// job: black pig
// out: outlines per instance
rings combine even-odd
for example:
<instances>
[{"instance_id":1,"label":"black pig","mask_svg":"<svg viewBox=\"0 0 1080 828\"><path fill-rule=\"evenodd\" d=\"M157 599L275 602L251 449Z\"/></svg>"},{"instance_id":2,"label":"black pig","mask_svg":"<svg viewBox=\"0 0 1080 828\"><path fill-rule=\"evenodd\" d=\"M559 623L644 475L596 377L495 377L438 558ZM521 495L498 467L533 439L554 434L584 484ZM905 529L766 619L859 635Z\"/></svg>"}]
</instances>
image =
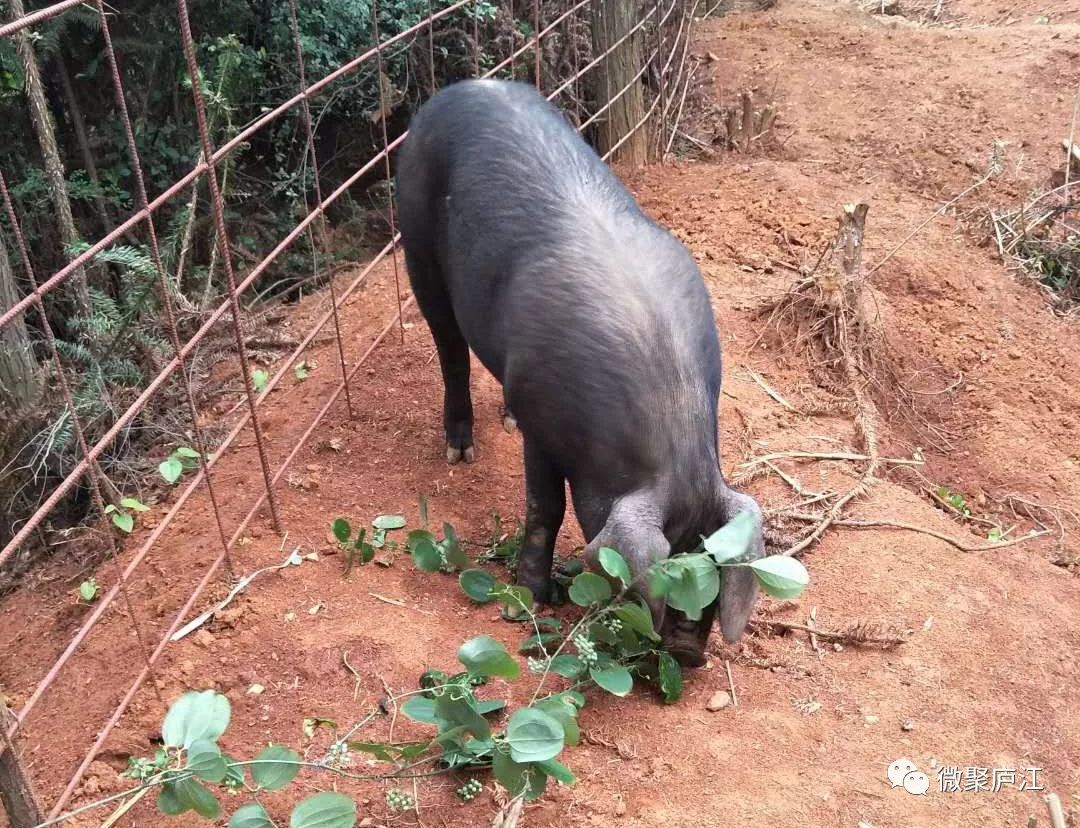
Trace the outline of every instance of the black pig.
<instances>
[{"instance_id":1,"label":"black pig","mask_svg":"<svg viewBox=\"0 0 1080 828\"><path fill-rule=\"evenodd\" d=\"M621 551L635 576L672 553L686 551L745 509L758 523L749 557L762 556L760 509L754 499L727 486L719 466L717 422L722 356L710 301L697 266L684 245L642 213L632 196L553 105L525 83L470 79L449 86L432 97L415 116L398 158L396 180L402 237L412 288L436 342L444 381L444 421L449 463L474 460L469 348L503 385L507 424L515 420L523 436L526 483L525 537L516 578L542 602L549 594L555 540L564 517L566 481L587 543L586 559L594 569L601 546ZM700 665L718 602L707 609L701 622L692 622L657 599L647 598L667 647L686 666ZM718 605L722 634L731 642L741 637L756 597L757 583L748 567L724 568Z\"/></svg>"}]
</instances>

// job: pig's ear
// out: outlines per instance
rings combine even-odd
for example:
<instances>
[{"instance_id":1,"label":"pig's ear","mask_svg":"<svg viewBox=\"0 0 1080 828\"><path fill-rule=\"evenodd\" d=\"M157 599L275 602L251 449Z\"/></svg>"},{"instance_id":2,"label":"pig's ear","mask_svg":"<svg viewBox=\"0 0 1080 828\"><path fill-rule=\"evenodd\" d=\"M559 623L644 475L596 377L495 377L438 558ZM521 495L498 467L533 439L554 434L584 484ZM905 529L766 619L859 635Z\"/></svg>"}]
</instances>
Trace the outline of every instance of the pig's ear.
<instances>
[{"instance_id":1,"label":"pig's ear","mask_svg":"<svg viewBox=\"0 0 1080 828\"><path fill-rule=\"evenodd\" d=\"M721 573L721 583L719 617L721 633L727 642L736 642L741 638L754 608L758 592L758 584L752 570L747 567L724 567Z\"/></svg>"},{"instance_id":2,"label":"pig's ear","mask_svg":"<svg viewBox=\"0 0 1080 828\"><path fill-rule=\"evenodd\" d=\"M719 599L719 620L721 632L725 640L734 642L740 639L752 614L758 593L758 582L750 567L726 566L721 569L721 585ZM761 513L757 503L747 495L732 492L735 508L730 512L731 516L741 510L751 511L755 519L755 528L750 548L741 561L749 561L761 558L764 554Z\"/></svg>"}]
</instances>

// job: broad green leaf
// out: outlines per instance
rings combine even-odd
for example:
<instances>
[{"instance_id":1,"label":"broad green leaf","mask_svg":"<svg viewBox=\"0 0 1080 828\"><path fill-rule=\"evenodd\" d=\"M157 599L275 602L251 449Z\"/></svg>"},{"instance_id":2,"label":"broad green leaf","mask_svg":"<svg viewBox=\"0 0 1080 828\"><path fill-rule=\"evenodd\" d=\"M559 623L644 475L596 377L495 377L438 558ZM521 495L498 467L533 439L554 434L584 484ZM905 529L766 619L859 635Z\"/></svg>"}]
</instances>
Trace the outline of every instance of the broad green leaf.
<instances>
[{"instance_id":1,"label":"broad green leaf","mask_svg":"<svg viewBox=\"0 0 1080 828\"><path fill-rule=\"evenodd\" d=\"M401 712L411 719L422 723L436 725L437 721L435 714L435 703L433 699L417 695L410 698L401 705Z\"/></svg>"},{"instance_id":2,"label":"broad green leaf","mask_svg":"<svg viewBox=\"0 0 1080 828\"><path fill-rule=\"evenodd\" d=\"M659 684L665 703L671 704L679 700L682 694L682 672L678 663L668 652L661 652L659 659Z\"/></svg>"},{"instance_id":3,"label":"broad green leaf","mask_svg":"<svg viewBox=\"0 0 1080 828\"><path fill-rule=\"evenodd\" d=\"M290 828L353 828L357 820L357 810L354 801L341 793L324 792L316 794L301 801L293 810L290 819Z\"/></svg>"},{"instance_id":4,"label":"broad green leaf","mask_svg":"<svg viewBox=\"0 0 1080 828\"><path fill-rule=\"evenodd\" d=\"M512 715L506 729L506 740L510 747L511 758L518 763L537 762L556 757L563 749L565 736L563 726L557 719L537 708L521 708Z\"/></svg>"},{"instance_id":5,"label":"broad green leaf","mask_svg":"<svg viewBox=\"0 0 1080 828\"><path fill-rule=\"evenodd\" d=\"M253 388L256 392L260 393L265 389L269 379L269 375L267 371L261 369L257 369L251 373L251 380Z\"/></svg>"},{"instance_id":6,"label":"broad green leaf","mask_svg":"<svg viewBox=\"0 0 1080 828\"><path fill-rule=\"evenodd\" d=\"M473 706L467 692L460 688L449 688L434 699L434 707L440 731L445 731L448 726L452 728L460 728L478 738L485 739L491 736L490 725Z\"/></svg>"},{"instance_id":7,"label":"broad green leaf","mask_svg":"<svg viewBox=\"0 0 1080 828\"><path fill-rule=\"evenodd\" d=\"M212 690L199 692L188 692L181 696L170 708L166 715L162 730L162 737L166 747L182 747L188 750L196 741L203 740L216 741L225 731L229 723L231 715L231 706L227 697Z\"/></svg>"},{"instance_id":8,"label":"broad green leaf","mask_svg":"<svg viewBox=\"0 0 1080 828\"><path fill-rule=\"evenodd\" d=\"M198 459L200 455L197 451L186 446L181 446L176 449L175 454L183 458L190 459Z\"/></svg>"},{"instance_id":9,"label":"broad green leaf","mask_svg":"<svg viewBox=\"0 0 1080 828\"><path fill-rule=\"evenodd\" d=\"M670 593L675 584L676 579L669 570L672 560L670 558L665 564L651 569L648 576L650 595L655 598L666 598Z\"/></svg>"},{"instance_id":10,"label":"broad green leaf","mask_svg":"<svg viewBox=\"0 0 1080 828\"><path fill-rule=\"evenodd\" d=\"M498 584L493 590L493 594L497 601L510 609L519 611L523 608L530 611L534 605L534 599L531 591L527 588L515 585L509 586Z\"/></svg>"},{"instance_id":11,"label":"broad green leaf","mask_svg":"<svg viewBox=\"0 0 1080 828\"><path fill-rule=\"evenodd\" d=\"M460 570L469 568L472 564L464 550L460 542L452 525L448 523L444 523L444 539L441 544L441 547L448 563L455 568Z\"/></svg>"},{"instance_id":12,"label":"broad green leaf","mask_svg":"<svg viewBox=\"0 0 1080 828\"><path fill-rule=\"evenodd\" d=\"M583 694L574 690L568 690L560 695L575 705L579 710L585 706L586 701Z\"/></svg>"},{"instance_id":13,"label":"broad green leaf","mask_svg":"<svg viewBox=\"0 0 1080 828\"><path fill-rule=\"evenodd\" d=\"M640 635L653 641L659 641L660 637L654 629L651 611L646 607L637 603L625 603L619 605L615 610L616 617L621 620L624 626L629 628Z\"/></svg>"},{"instance_id":14,"label":"broad green leaf","mask_svg":"<svg viewBox=\"0 0 1080 828\"><path fill-rule=\"evenodd\" d=\"M80 583L79 590L79 594L83 601L88 602L92 601L96 596L98 592L98 586L96 582L92 580L87 580Z\"/></svg>"},{"instance_id":15,"label":"broad green leaf","mask_svg":"<svg viewBox=\"0 0 1080 828\"><path fill-rule=\"evenodd\" d=\"M518 651L521 653L526 653L538 650L546 645L561 642L564 637L558 633L542 633L539 635L533 635L524 640L519 646Z\"/></svg>"},{"instance_id":16,"label":"broad green leaf","mask_svg":"<svg viewBox=\"0 0 1080 828\"><path fill-rule=\"evenodd\" d=\"M192 778L176 781L174 790L177 800L188 809L193 810L201 816L207 819L216 819L220 812L220 805L212 793L204 786Z\"/></svg>"},{"instance_id":17,"label":"broad green leaf","mask_svg":"<svg viewBox=\"0 0 1080 828\"><path fill-rule=\"evenodd\" d=\"M503 645L489 636L482 635L473 638L463 644L459 649L457 656L459 660L471 674L488 677L498 676L511 679L517 678L520 673L520 665L508 652Z\"/></svg>"},{"instance_id":18,"label":"broad green leaf","mask_svg":"<svg viewBox=\"0 0 1080 828\"><path fill-rule=\"evenodd\" d=\"M791 556L774 555L747 563L753 570L756 577L763 590L772 597L783 599L797 598L809 583L809 575L802 563Z\"/></svg>"},{"instance_id":19,"label":"broad green leaf","mask_svg":"<svg viewBox=\"0 0 1080 828\"><path fill-rule=\"evenodd\" d=\"M590 626L588 632L588 637L592 642L614 645L617 641L616 635L605 625L597 621Z\"/></svg>"},{"instance_id":20,"label":"broad green leaf","mask_svg":"<svg viewBox=\"0 0 1080 828\"><path fill-rule=\"evenodd\" d=\"M463 571L459 576L459 584L467 596L475 602L482 604L487 603L493 600L491 592L497 583L496 579L489 573L481 569L474 568Z\"/></svg>"},{"instance_id":21,"label":"broad green leaf","mask_svg":"<svg viewBox=\"0 0 1080 828\"><path fill-rule=\"evenodd\" d=\"M258 753L251 767L252 777L256 785L266 790L273 791L278 790L284 787L295 778L299 770L300 757L292 750L280 745L270 745Z\"/></svg>"},{"instance_id":22,"label":"broad green leaf","mask_svg":"<svg viewBox=\"0 0 1080 828\"><path fill-rule=\"evenodd\" d=\"M571 785L576 782L576 778L571 770L554 758L537 763L537 767L549 776L554 778L560 782L567 785Z\"/></svg>"},{"instance_id":23,"label":"broad green leaf","mask_svg":"<svg viewBox=\"0 0 1080 828\"><path fill-rule=\"evenodd\" d=\"M176 783L171 781L164 783L156 801L157 808L163 813L168 816L176 816L184 813L190 809L190 806L181 801L177 794Z\"/></svg>"},{"instance_id":24,"label":"broad green leaf","mask_svg":"<svg viewBox=\"0 0 1080 828\"><path fill-rule=\"evenodd\" d=\"M604 571L613 577L619 578L622 582L624 587L628 587L633 580L630 569L628 564L621 554L613 549L604 547L599 550L599 561Z\"/></svg>"},{"instance_id":25,"label":"broad green leaf","mask_svg":"<svg viewBox=\"0 0 1080 828\"><path fill-rule=\"evenodd\" d=\"M442 559L439 553L434 536L427 530L413 530L407 537L406 546L409 550L417 567L423 571L431 573L438 572L442 565Z\"/></svg>"},{"instance_id":26,"label":"broad green leaf","mask_svg":"<svg viewBox=\"0 0 1080 828\"><path fill-rule=\"evenodd\" d=\"M632 690L633 680L629 671L620 664L613 663L604 667L594 667L590 669L590 677L601 688L619 697L624 697Z\"/></svg>"},{"instance_id":27,"label":"broad green leaf","mask_svg":"<svg viewBox=\"0 0 1080 828\"><path fill-rule=\"evenodd\" d=\"M131 514L117 511L113 513L111 518L114 525L122 531L130 534L134 526L134 520Z\"/></svg>"},{"instance_id":28,"label":"broad green leaf","mask_svg":"<svg viewBox=\"0 0 1080 828\"><path fill-rule=\"evenodd\" d=\"M702 610L713 602L718 596L720 583L718 568L707 554L694 555L683 555L669 560L669 568L677 577L667 596L668 605L685 613L689 620L701 620Z\"/></svg>"},{"instance_id":29,"label":"broad green leaf","mask_svg":"<svg viewBox=\"0 0 1080 828\"><path fill-rule=\"evenodd\" d=\"M378 515L372 522L372 525L379 530L387 531L400 529L405 527L406 523L406 519L402 516L398 515L387 515Z\"/></svg>"},{"instance_id":30,"label":"broad green leaf","mask_svg":"<svg viewBox=\"0 0 1080 828\"><path fill-rule=\"evenodd\" d=\"M749 548L754 536L756 525L755 517L749 511L740 511L732 520L705 539L704 544L705 551L711 556L717 565L731 561L745 554Z\"/></svg>"},{"instance_id":31,"label":"broad green leaf","mask_svg":"<svg viewBox=\"0 0 1080 828\"><path fill-rule=\"evenodd\" d=\"M576 679L584 672L585 666L581 659L574 655L566 654L561 654L554 657L551 661L549 667L551 672L569 679Z\"/></svg>"},{"instance_id":32,"label":"broad green leaf","mask_svg":"<svg viewBox=\"0 0 1080 828\"><path fill-rule=\"evenodd\" d=\"M187 768L196 776L208 782L217 783L221 782L226 776L228 769L222 754L216 743L205 739L201 739L194 742L188 750L188 763Z\"/></svg>"},{"instance_id":33,"label":"broad green leaf","mask_svg":"<svg viewBox=\"0 0 1080 828\"><path fill-rule=\"evenodd\" d=\"M237 787L245 785L245 765L240 765L236 759L227 754L222 754L227 768L223 783L235 785Z\"/></svg>"},{"instance_id":34,"label":"broad green leaf","mask_svg":"<svg viewBox=\"0 0 1080 828\"><path fill-rule=\"evenodd\" d=\"M482 715L487 715L491 713L502 709L506 707L506 702L503 700L496 700L480 701L478 700L475 704L475 709Z\"/></svg>"},{"instance_id":35,"label":"broad green leaf","mask_svg":"<svg viewBox=\"0 0 1080 828\"><path fill-rule=\"evenodd\" d=\"M575 746L579 743L580 731L577 720L578 708L574 701L566 693L554 695L537 701L534 706L556 719L564 728L564 740L567 745Z\"/></svg>"},{"instance_id":36,"label":"broad green leaf","mask_svg":"<svg viewBox=\"0 0 1080 828\"><path fill-rule=\"evenodd\" d=\"M261 804L252 801L238 809L229 820L228 828L274 828L274 824Z\"/></svg>"},{"instance_id":37,"label":"broad green leaf","mask_svg":"<svg viewBox=\"0 0 1080 828\"><path fill-rule=\"evenodd\" d=\"M150 508L135 498L125 497L120 500L121 507L137 512L147 512Z\"/></svg>"},{"instance_id":38,"label":"broad green leaf","mask_svg":"<svg viewBox=\"0 0 1080 828\"><path fill-rule=\"evenodd\" d=\"M602 577L592 572L583 572L575 577L569 589L569 596L574 603L582 607L587 607L608 600L612 597L612 591L609 582Z\"/></svg>"},{"instance_id":39,"label":"broad green leaf","mask_svg":"<svg viewBox=\"0 0 1080 828\"><path fill-rule=\"evenodd\" d=\"M518 763L513 759L508 744L496 744L493 754L493 772L498 782L514 797L524 793L525 799L531 801L540 797L545 789L548 776L538 765Z\"/></svg>"},{"instance_id":40,"label":"broad green leaf","mask_svg":"<svg viewBox=\"0 0 1080 828\"><path fill-rule=\"evenodd\" d=\"M351 526L347 520L343 518L338 518L333 521L332 526L333 535L340 544L347 545L352 535Z\"/></svg>"}]
</instances>

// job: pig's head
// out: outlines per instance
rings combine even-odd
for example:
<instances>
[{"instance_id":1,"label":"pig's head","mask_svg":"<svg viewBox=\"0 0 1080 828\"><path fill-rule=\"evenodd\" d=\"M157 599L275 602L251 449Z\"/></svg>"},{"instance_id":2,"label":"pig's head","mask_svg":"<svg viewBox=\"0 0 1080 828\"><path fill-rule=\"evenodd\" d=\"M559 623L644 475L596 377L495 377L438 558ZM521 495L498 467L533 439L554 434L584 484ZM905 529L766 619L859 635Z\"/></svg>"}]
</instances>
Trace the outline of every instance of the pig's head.
<instances>
[{"instance_id":1,"label":"pig's head","mask_svg":"<svg viewBox=\"0 0 1080 828\"><path fill-rule=\"evenodd\" d=\"M681 612L666 606L665 599L651 596L644 574L653 564L670 556L672 548L663 531L663 520L659 511L645 498L631 497L617 500L602 529L585 548L585 562L593 571L604 574L599 561L599 549L607 547L617 550L627 562L634 580L633 589L649 606L655 628L660 632L666 649L684 666L695 667L704 664L704 652L714 619L718 616L722 635L729 643L740 639L752 613L758 591L757 580L748 567L723 567L720 574L720 590L717 600L704 609L701 620L692 621ZM715 531L741 511L749 511L755 517L755 527L749 549L738 561L748 561L760 558L764 554L761 511L756 501L748 495L731 490L725 486L719 500L713 521L706 531Z\"/></svg>"}]
</instances>

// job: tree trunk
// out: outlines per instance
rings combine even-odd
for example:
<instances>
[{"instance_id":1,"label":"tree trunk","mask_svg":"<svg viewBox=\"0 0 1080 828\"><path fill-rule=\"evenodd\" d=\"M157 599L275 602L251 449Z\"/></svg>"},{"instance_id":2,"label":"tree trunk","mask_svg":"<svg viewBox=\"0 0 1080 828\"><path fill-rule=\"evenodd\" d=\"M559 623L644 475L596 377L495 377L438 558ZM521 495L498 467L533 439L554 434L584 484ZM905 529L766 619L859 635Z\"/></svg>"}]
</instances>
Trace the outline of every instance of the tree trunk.
<instances>
[{"instance_id":1,"label":"tree trunk","mask_svg":"<svg viewBox=\"0 0 1080 828\"><path fill-rule=\"evenodd\" d=\"M47 184L56 215L62 243L66 246L79 240L73 217L67 190L64 166L60 156L53 123L47 105L42 80L31 40L28 31L24 29L15 34L17 49L25 70L26 88L30 116L44 162ZM67 281L71 288L71 295L79 314L85 316L90 314L91 307L85 270L79 267ZM25 14L23 0L9 0L11 14L16 19Z\"/></svg>"},{"instance_id":2,"label":"tree trunk","mask_svg":"<svg viewBox=\"0 0 1080 828\"><path fill-rule=\"evenodd\" d=\"M598 123L598 150L602 156L619 144L611 160L638 166L648 162L648 135L646 129L640 128L620 145L620 141L639 125L646 113L642 84L633 80L643 62L640 30L615 48L602 62L595 73L593 96L598 107L607 103L625 87L629 87L607 110ZM592 7L593 54L598 56L606 52L635 25L637 17L637 4L631 0L594 0Z\"/></svg>"},{"instance_id":3,"label":"tree trunk","mask_svg":"<svg viewBox=\"0 0 1080 828\"><path fill-rule=\"evenodd\" d=\"M101 192L100 180L94 158L88 141L85 121L71 82L67 67L61 52L57 50L55 57L68 112L87 176L95 188L94 202L102 228L102 233L107 233L112 225L104 198Z\"/></svg>"},{"instance_id":4,"label":"tree trunk","mask_svg":"<svg viewBox=\"0 0 1080 828\"><path fill-rule=\"evenodd\" d=\"M35 403L40 387L40 368L32 350L24 315L19 315L0 331L0 412L0 416L9 421L13 412ZM18 289L3 236L0 232L0 308L10 308L21 298Z\"/></svg>"}]
</instances>

